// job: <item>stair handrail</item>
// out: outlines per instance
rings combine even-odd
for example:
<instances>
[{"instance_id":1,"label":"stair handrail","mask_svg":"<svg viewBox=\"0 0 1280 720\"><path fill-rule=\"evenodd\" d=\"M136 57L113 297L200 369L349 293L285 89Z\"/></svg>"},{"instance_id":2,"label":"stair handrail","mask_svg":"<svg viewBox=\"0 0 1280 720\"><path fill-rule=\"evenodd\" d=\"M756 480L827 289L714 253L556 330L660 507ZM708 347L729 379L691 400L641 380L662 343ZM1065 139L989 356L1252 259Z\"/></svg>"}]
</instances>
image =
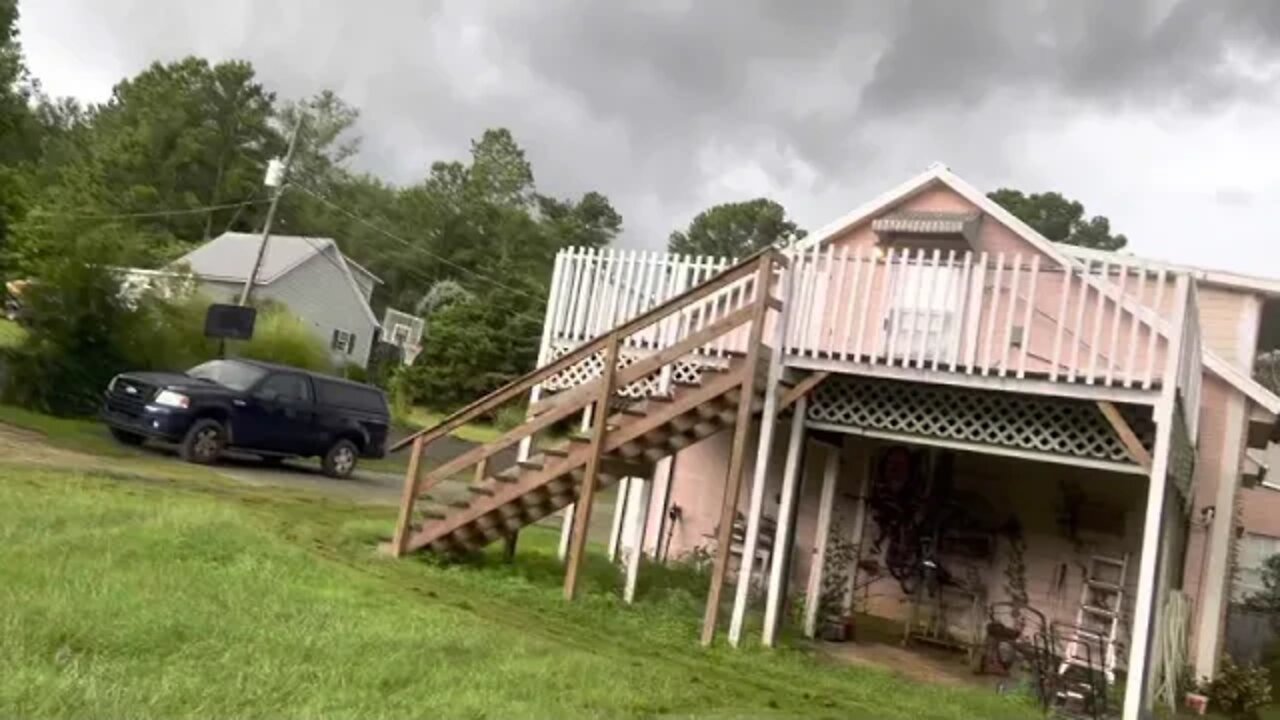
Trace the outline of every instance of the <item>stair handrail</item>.
<instances>
[{"instance_id":1,"label":"stair handrail","mask_svg":"<svg viewBox=\"0 0 1280 720\"><path fill-rule=\"evenodd\" d=\"M474 420L478 417L532 389L534 385L576 364L605 348L611 336L627 337L712 294L735 281L754 274L760 257L768 255L775 264L785 265L787 261L784 255L774 248L766 248L731 266L702 284L688 290L618 326L609 330L551 362L531 371L446 417L436 424L408 435L391 445L387 450L393 453L414 442L424 446ZM768 287L758 290L767 293Z\"/></svg>"}]
</instances>

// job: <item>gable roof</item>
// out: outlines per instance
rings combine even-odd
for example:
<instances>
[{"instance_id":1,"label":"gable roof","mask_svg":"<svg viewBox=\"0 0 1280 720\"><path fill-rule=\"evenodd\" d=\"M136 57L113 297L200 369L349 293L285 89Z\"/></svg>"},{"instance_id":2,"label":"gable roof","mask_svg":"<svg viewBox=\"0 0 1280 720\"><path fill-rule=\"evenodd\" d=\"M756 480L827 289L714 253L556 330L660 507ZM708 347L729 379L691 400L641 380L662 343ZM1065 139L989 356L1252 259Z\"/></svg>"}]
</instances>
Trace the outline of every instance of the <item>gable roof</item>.
<instances>
[{"instance_id":1,"label":"gable roof","mask_svg":"<svg viewBox=\"0 0 1280 720\"><path fill-rule=\"evenodd\" d=\"M946 165L935 162L923 172L828 224L788 248L788 253L797 253L822 244L892 207L932 187L945 186L1008 228L1030 245L1061 265L1074 265L1077 261L1077 256L1064 250L1062 246L1050 241L983 193L950 171ZM1202 356L1204 366L1269 412L1280 413L1280 398L1205 346Z\"/></svg>"},{"instance_id":2,"label":"gable roof","mask_svg":"<svg viewBox=\"0 0 1280 720\"><path fill-rule=\"evenodd\" d=\"M228 231L177 259L173 264L186 263L193 273L205 278L243 283L251 269L261 241L261 235ZM333 248L345 265L353 262L339 251L335 242L332 238L272 234L255 280L256 284L269 284L317 254ZM381 284L379 279L361 266L359 270Z\"/></svg>"},{"instance_id":3,"label":"gable roof","mask_svg":"<svg viewBox=\"0 0 1280 720\"><path fill-rule=\"evenodd\" d=\"M261 265L255 278L255 285L269 285L317 255L323 256L342 272L364 313L374 326L381 325L357 285L351 266L353 262L342 253L332 238L272 234L270 238ZM256 234L227 232L217 237L174 261L173 265L186 264L194 275L207 280L243 283L251 271L262 237ZM361 266L360 271L378 283L383 281Z\"/></svg>"}]
</instances>

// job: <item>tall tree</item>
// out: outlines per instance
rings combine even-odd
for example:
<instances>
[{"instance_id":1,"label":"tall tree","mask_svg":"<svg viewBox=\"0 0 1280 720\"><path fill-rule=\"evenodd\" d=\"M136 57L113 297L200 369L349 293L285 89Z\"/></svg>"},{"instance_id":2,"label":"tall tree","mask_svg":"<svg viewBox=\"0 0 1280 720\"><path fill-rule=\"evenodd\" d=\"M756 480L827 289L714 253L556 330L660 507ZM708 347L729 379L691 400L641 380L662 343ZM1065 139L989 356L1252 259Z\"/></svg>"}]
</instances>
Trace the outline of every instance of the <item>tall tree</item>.
<instances>
[{"instance_id":1,"label":"tall tree","mask_svg":"<svg viewBox=\"0 0 1280 720\"><path fill-rule=\"evenodd\" d=\"M672 232L668 241L668 251L679 253L734 257L743 257L769 246L783 247L805 237L808 233L786 217L785 209L778 203L765 197L748 201L716 205L698 214L686 230Z\"/></svg>"},{"instance_id":2,"label":"tall tree","mask_svg":"<svg viewBox=\"0 0 1280 720\"><path fill-rule=\"evenodd\" d=\"M42 256L62 252L70 241L90 233L111 235L120 252L120 264L157 265L223 229L253 229L264 210L259 206L200 211L207 206L235 204L261 198L261 181L267 160L283 151L284 140L272 123L275 96L257 82L252 66L244 62L225 62L214 65L196 57L153 66L117 84L109 101L80 112L74 105L50 104L43 107L52 127L61 129L65 164L48 169L33 197L30 226L15 227L17 255L27 267ZM115 221L106 228L100 220L90 226L73 219L87 215L144 214L161 210L191 212Z\"/></svg>"},{"instance_id":3,"label":"tall tree","mask_svg":"<svg viewBox=\"0 0 1280 720\"><path fill-rule=\"evenodd\" d=\"M1034 193L1028 195L1016 189L1001 188L988 194L989 197L1049 240L1095 249L1111 251L1122 249L1127 243L1127 238L1122 234L1112 234L1109 219L1104 216L1085 217L1085 209L1080 202L1068 199L1056 192Z\"/></svg>"}]
</instances>

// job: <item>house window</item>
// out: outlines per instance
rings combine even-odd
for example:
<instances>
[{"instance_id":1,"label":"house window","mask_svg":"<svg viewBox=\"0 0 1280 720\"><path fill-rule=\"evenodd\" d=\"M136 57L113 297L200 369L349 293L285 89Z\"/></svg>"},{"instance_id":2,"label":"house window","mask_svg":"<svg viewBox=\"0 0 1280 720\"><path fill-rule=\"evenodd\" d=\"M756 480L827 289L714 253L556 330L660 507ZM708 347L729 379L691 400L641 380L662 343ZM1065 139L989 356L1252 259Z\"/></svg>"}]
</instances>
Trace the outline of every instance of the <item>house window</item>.
<instances>
[{"instance_id":1,"label":"house window","mask_svg":"<svg viewBox=\"0 0 1280 720\"><path fill-rule=\"evenodd\" d=\"M1260 534L1248 533L1241 538L1238 548L1237 563L1238 570L1234 589L1235 601L1241 601L1250 595L1264 590L1262 579L1262 569L1267 558L1280 552L1280 538Z\"/></svg>"},{"instance_id":2,"label":"house window","mask_svg":"<svg viewBox=\"0 0 1280 720\"><path fill-rule=\"evenodd\" d=\"M331 343L331 349L351 354L353 353L355 346L356 338L355 334L339 329L335 329L332 334Z\"/></svg>"}]
</instances>

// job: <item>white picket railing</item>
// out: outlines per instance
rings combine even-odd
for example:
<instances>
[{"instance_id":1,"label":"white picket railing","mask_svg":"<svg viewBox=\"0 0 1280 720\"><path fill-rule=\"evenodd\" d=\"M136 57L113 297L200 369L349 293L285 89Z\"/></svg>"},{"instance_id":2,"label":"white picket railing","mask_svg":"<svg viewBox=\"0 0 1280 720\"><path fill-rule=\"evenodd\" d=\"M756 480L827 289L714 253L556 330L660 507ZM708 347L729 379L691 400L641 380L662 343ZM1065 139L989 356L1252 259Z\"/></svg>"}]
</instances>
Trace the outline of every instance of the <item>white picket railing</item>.
<instances>
[{"instance_id":1,"label":"white picket railing","mask_svg":"<svg viewBox=\"0 0 1280 720\"><path fill-rule=\"evenodd\" d=\"M1149 388L1159 377L1164 348L1156 339L1172 320L1172 276L1117 257L1117 262L1087 262L1064 270L1033 256L912 249L871 250L827 247L811 250L794 259L791 271L797 280L787 301L792 320L785 352L789 357L833 359L852 363L1015 378L1031 376L1051 381Z\"/></svg>"},{"instance_id":2,"label":"white picket railing","mask_svg":"<svg viewBox=\"0 0 1280 720\"><path fill-rule=\"evenodd\" d=\"M547 341L555 347L575 347L632 318L710 279L735 263L734 259L632 250L570 248L560 252L556 258L548 316L551 321ZM672 315L660 323L624 340L624 348L650 351L669 346L750 303L755 293L754 275L731 284L724 289ZM703 356L721 357L730 352L746 352L747 328L740 328L699 349Z\"/></svg>"},{"instance_id":3,"label":"white picket railing","mask_svg":"<svg viewBox=\"0 0 1280 720\"><path fill-rule=\"evenodd\" d=\"M1179 358L1178 388L1187 411L1188 428L1194 434L1199 403L1201 339L1193 290L1183 317L1176 317L1175 274L1118 256L1104 260L1081 260L1067 269L1035 255L909 249L823 248L792 255L785 307L790 319L783 357L795 364L811 358L840 361L856 373L856 366L887 366L947 373L1148 389L1160 381L1167 351L1162 335L1181 322L1185 327ZM549 349L575 347L707 280L732 264L732 259L630 250L573 248L561 251L556 258L544 345ZM626 347L637 353L664 348L750 303L755 293L753 278L745 278L626 340ZM708 359L746 350L747 333L739 330L708 344L697 352Z\"/></svg>"}]
</instances>

